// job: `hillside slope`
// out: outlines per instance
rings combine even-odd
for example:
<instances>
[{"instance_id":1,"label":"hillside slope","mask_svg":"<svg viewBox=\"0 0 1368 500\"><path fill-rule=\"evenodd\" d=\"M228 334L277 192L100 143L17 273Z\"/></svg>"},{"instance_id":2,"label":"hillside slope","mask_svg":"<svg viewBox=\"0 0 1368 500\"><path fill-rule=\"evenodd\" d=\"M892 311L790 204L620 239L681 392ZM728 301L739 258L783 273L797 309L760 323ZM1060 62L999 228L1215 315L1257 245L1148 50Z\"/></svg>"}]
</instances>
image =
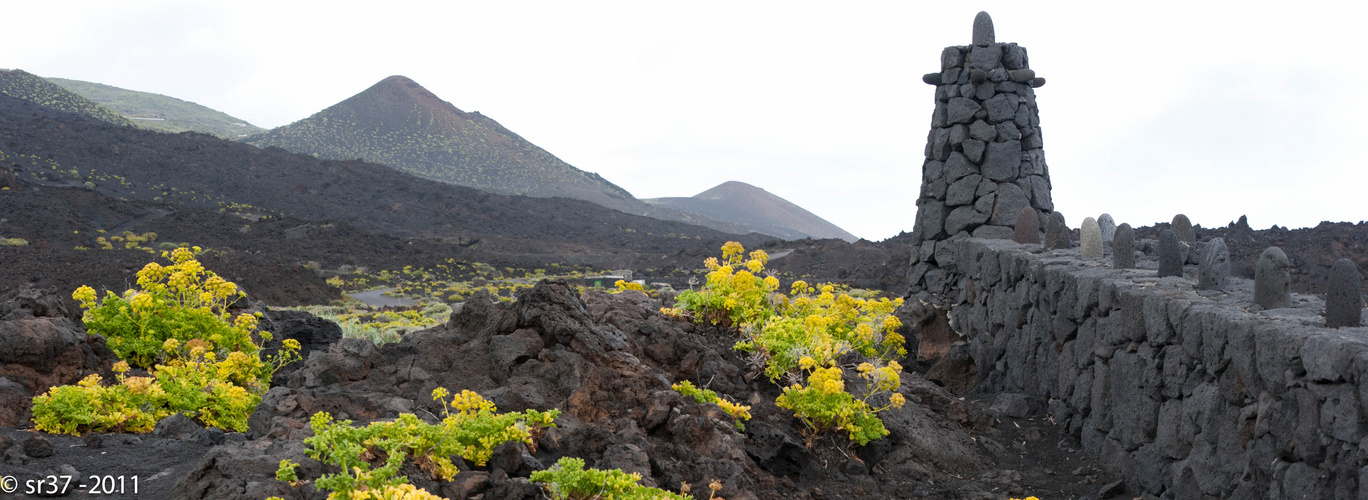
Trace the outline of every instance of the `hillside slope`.
<instances>
[{"instance_id":1,"label":"hillside slope","mask_svg":"<svg viewBox=\"0 0 1368 500\"><path fill-rule=\"evenodd\" d=\"M700 256L732 238L753 246L766 237L732 235L699 226L627 214L581 200L501 195L422 179L383 165L354 161L329 161L272 148L264 149L199 134L167 134L109 125L79 116L47 110L27 102L0 95L0 135L8 139L0 148L0 165L8 166L18 179L43 185L81 187L90 182L95 190L113 198L136 199L240 213L247 217L285 216L314 221L336 221L399 238L451 239L491 253L602 254L643 252L694 253Z\"/></svg>"},{"instance_id":2,"label":"hillside slope","mask_svg":"<svg viewBox=\"0 0 1368 500\"><path fill-rule=\"evenodd\" d=\"M642 200L650 204L699 214L709 218L736 224L749 230L790 240L810 237L815 239L834 238L854 242L857 237L795 204L755 186L737 181L729 181L691 197L671 197Z\"/></svg>"},{"instance_id":3,"label":"hillside slope","mask_svg":"<svg viewBox=\"0 0 1368 500\"><path fill-rule=\"evenodd\" d=\"M90 100L100 104L145 128L172 133L191 131L234 139L262 132L266 130L224 113L195 103L159 94L138 91L85 81L49 77L47 80Z\"/></svg>"},{"instance_id":4,"label":"hillside slope","mask_svg":"<svg viewBox=\"0 0 1368 500\"><path fill-rule=\"evenodd\" d=\"M478 112L464 112L404 76L391 76L356 95L300 121L243 140L259 147L275 146L294 152L313 155L321 159L340 160L361 159L390 166L423 178L476 188L494 193L581 199L632 213L640 213L644 207L628 192L595 174L576 169Z\"/></svg>"},{"instance_id":5,"label":"hillside slope","mask_svg":"<svg viewBox=\"0 0 1368 500\"><path fill-rule=\"evenodd\" d=\"M0 94L29 101L50 109L89 116L112 124L133 127L134 123L111 110L43 78L18 69L10 70L0 69Z\"/></svg>"}]
</instances>

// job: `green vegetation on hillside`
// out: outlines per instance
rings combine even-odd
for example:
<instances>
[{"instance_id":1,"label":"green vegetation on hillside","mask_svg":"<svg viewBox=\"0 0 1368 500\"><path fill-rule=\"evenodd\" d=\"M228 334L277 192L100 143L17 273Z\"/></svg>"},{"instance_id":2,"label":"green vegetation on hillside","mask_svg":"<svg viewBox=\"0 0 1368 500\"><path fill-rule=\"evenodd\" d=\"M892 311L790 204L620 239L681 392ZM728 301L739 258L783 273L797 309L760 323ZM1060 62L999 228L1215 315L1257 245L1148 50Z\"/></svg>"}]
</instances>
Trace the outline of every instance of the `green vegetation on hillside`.
<instances>
[{"instance_id":1,"label":"green vegetation on hillside","mask_svg":"<svg viewBox=\"0 0 1368 500\"><path fill-rule=\"evenodd\" d=\"M629 193L598 176L573 167L477 112L467 113L440 99L409 79L402 77L389 77L361 93L305 119L243 140L260 147L276 146L290 151L332 160L364 159L369 162L384 164L424 178L501 193L544 197L557 196L581 199L618 209L640 204Z\"/></svg>"},{"instance_id":2,"label":"green vegetation on hillside","mask_svg":"<svg viewBox=\"0 0 1368 500\"><path fill-rule=\"evenodd\" d=\"M30 101L42 106L62 111L86 115L107 122L124 126L135 126L133 122L124 118L117 113L86 98L38 76L17 69L7 70L0 69L0 94Z\"/></svg>"},{"instance_id":3,"label":"green vegetation on hillside","mask_svg":"<svg viewBox=\"0 0 1368 500\"><path fill-rule=\"evenodd\" d=\"M228 139L236 140L265 130L222 112L194 103L159 94L124 89L98 83L58 78L46 79L68 90L106 107L145 128L172 133L190 131L208 134Z\"/></svg>"}]
</instances>

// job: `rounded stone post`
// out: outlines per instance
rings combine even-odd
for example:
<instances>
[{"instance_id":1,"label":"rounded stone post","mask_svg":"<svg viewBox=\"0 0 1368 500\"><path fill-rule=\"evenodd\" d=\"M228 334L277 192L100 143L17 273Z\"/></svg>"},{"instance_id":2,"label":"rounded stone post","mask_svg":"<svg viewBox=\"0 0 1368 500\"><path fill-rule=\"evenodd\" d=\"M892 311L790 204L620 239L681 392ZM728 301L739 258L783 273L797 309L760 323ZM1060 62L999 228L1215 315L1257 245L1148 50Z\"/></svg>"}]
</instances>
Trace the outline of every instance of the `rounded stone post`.
<instances>
[{"instance_id":1,"label":"rounded stone post","mask_svg":"<svg viewBox=\"0 0 1368 500\"><path fill-rule=\"evenodd\" d=\"M1199 265L1199 281L1198 288L1204 290L1223 290L1229 285L1230 273L1229 252L1222 238L1217 237L1207 243L1206 252Z\"/></svg>"},{"instance_id":2,"label":"rounded stone post","mask_svg":"<svg viewBox=\"0 0 1368 500\"><path fill-rule=\"evenodd\" d=\"M1080 250L1082 258L1087 259L1101 259L1103 256L1103 247L1101 231L1098 222L1091 217L1087 217L1081 222L1080 233L1080 239L1081 245Z\"/></svg>"},{"instance_id":3,"label":"rounded stone post","mask_svg":"<svg viewBox=\"0 0 1368 500\"><path fill-rule=\"evenodd\" d=\"M1362 311L1364 304L1361 290L1362 284L1362 277L1357 266L1350 259L1338 259L1332 267L1326 301L1326 327L1331 328L1361 326Z\"/></svg>"},{"instance_id":4,"label":"rounded stone post","mask_svg":"<svg viewBox=\"0 0 1368 500\"><path fill-rule=\"evenodd\" d=\"M1158 252L1159 262L1158 277L1177 276L1181 277L1183 274L1183 259L1181 251L1181 246L1175 232L1169 229L1162 229L1159 234L1159 247Z\"/></svg>"},{"instance_id":5,"label":"rounded stone post","mask_svg":"<svg viewBox=\"0 0 1368 500\"><path fill-rule=\"evenodd\" d=\"M1066 224L1062 213L1056 211L1052 213L1047 221L1045 236L1046 244L1046 249L1050 250L1070 248L1072 243L1070 232Z\"/></svg>"},{"instance_id":6,"label":"rounded stone post","mask_svg":"<svg viewBox=\"0 0 1368 500\"><path fill-rule=\"evenodd\" d=\"M1196 243L1195 231L1188 217L1183 214L1176 214L1172 220L1171 225L1171 229L1176 235L1178 241L1190 244Z\"/></svg>"},{"instance_id":7,"label":"rounded stone post","mask_svg":"<svg viewBox=\"0 0 1368 500\"><path fill-rule=\"evenodd\" d=\"M1034 208L1028 207L1023 207L1019 214L1015 223L1014 234L1014 242L1025 244L1041 244L1040 224L1038 216Z\"/></svg>"},{"instance_id":8,"label":"rounded stone post","mask_svg":"<svg viewBox=\"0 0 1368 500\"><path fill-rule=\"evenodd\" d=\"M1128 223L1123 223L1117 227L1113 244L1113 268L1118 269L1131 269L1135 268L1134 248L1134 231Z\"/></svg>"},{"instance_id":9,"label":"rounded stone post","mask_svg":"<svg viewBox=\"0 0 1368 500\"><path fill-rule=\"evenodd\" d=\"M1289 260L1283 251L1278 247L1274 246L1267 249L1262 253L1256 263L1255 270L1255 303L1266 309L1271 309L1291 307L1290 290L1290 265Z\"/></svg>"},{"instance_id":10,"label":"rounded stone post","mask_svg":"<svg viewBox=\"0 0 1368 500\"><path fill-rule=\"evenodd\" d=\"M1104 244L1111 243L1114 239L1116 228L1117 227L1112 216L1107 213L1104 213L1099 216L1097 220L1101 234L1101 239Z\"/></svg>"}]
</instances>

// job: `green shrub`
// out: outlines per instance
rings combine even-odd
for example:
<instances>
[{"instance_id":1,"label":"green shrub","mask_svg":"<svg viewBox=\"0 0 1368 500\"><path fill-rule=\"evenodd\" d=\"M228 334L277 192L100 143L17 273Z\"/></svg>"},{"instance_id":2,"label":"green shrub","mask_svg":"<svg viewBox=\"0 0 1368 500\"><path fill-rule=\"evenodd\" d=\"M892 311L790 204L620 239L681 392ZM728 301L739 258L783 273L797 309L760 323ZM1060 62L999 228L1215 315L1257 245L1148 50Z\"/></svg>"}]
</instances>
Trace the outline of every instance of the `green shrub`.
<instances>
[{"instance_id":1,"label":"green shrub","mask_svg":"<svg viewBox=\"0 0 1368 500\"><path fill-rule=\"evenodd\" d=\"M606 470L594 469L584 469L584 460L571 457L563 457L549 469L533 472L530 477L531 482L544 483L544 487L555 500L584 500L593 499L616 500L692 500L692 497L640 485L641 476L635 473L629 474L617 469Z\"/></svg>"},{"instance_id":2,"label":"green shrub","mask_svg":"<svg viewBox=\"0 0 1368 500\"><path fill-rule=\"evenodd\" d=\"M749 411L751 406L739 405L729 400L722 398L714 391L707 389L700 389L696 387L689 381L683 381L672 385L673 389L688 397L692 397L697 403L710 403L717 404L725 412L734 417L734 424L737 430L744 432L745 428L744 421L751 419Z\"/></svg>"},{"instance_id":3,"label":"green shrub","mask_svg":"<svg viewBox=\"0 0 1368 500\"><path fill-rule=\"evenodd\" d=\"M319 489L332 491L328 498L372 498L358 495L384 488L396 487L408 481L397 473L408 458L421 470L438 480L449 480L459 471L449 458L454 454L483 467L492 456L494 448L505 442L516 441L532 444L534 435L543 429L555 426L553 420L560 414L558 410L543 412L528 410L522 413L498 413L495 405L472 391L461 391L448 405L445 400L449 394L443 387L433 391L433 399L443 403L445 417L440 424L427 424L411 413L404 413L392 421L371 423L364 427L351 427L351 421L335 422L327 412L316 413L310 420L314 436L304 439L310 457L339 467L342 472L324 475L314 482ZM285 474L284 469L292 466L283 462L277 476ZM372 463L383 458L383 465L374 468ZM458 410L453 414L448 407Z\"/></svg>"},{"instance_id":4,"label":"green shrub","mask_svg":"<svg viewBox=\"0 0 1368 500\"><path fill-rule=\"evenodd\" d=\"M27 240L20 238L0 238L0 246L26 246L30 244Z\"/></svg>"}]
</instances>

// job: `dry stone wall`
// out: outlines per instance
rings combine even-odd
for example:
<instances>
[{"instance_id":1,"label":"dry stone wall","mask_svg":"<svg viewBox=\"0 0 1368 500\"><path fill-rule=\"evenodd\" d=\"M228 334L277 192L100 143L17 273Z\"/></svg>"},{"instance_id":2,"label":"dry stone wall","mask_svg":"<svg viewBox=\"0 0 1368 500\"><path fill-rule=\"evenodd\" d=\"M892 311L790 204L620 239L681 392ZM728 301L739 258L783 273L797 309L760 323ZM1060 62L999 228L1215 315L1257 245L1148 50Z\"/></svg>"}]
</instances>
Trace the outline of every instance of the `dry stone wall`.
<instances>
[{"instance_id":1,"label":"dry stone wall","mask_svg":"<svg viewBox=\"0 0 1368 500\"><path fill-rule=\"evenodd\" d=\"M1103 262L1081 259L1077 249L1042 251L1039 245L1025 245L1006 240L967 238L938 242L934 252L949 293L915 295L945 312L976 367L977 390L1024 394L1038 401L1084 450L1098 457L1104 466L1127 477L1128 493L1145 493L1165 498L1368 498L1368 348L1368 328L1324 328L1324 300L1294 293L1290 307L1266 310L1254 305L1254 286L1251 280L1232 279L1224 290L1197 290L1197 265L1187 265L1180 276L1159 278L1155 258L1140 259L1137 269L1112 269Z\"/></svg>"}]
</instances>

